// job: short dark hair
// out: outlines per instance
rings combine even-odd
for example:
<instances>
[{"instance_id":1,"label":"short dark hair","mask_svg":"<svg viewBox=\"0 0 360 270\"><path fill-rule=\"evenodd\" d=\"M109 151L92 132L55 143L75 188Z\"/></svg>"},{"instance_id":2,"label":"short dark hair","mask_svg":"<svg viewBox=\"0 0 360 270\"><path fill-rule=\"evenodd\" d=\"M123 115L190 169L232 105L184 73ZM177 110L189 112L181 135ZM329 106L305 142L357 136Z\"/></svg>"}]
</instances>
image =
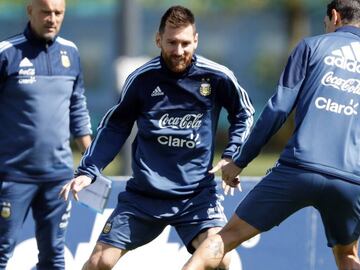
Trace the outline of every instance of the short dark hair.
<instances>
[{"instance_id":1,"label":"short dark hair","mask_svg":"<svg viewBox=\"0 0 360 270\"><path fill-rule=\"evenodd\" d=\"M331 21L332 17L332 13L331 13L333 9L340 13L341 17L342 20L344 24L355 23L359 23L360 21L360 0L332 0L327 6L327 15Z\"/></svg>"},{"instance_id":2,"label":"short dark hair","mask_svg":"<svg viewBox=\"0 0 360 270\"><path fill-rule=\"evenodd\" d=\"M188 8L178 5L169 8L164 14L161 19L161 20L159 28L159 33L163 33L165 29L166 23L171 24L172 26L177 28L180 27L188 26L189 24L193 25L193 26L195 30L195 18L193 14Z\"/></svg>"}]
</instances>

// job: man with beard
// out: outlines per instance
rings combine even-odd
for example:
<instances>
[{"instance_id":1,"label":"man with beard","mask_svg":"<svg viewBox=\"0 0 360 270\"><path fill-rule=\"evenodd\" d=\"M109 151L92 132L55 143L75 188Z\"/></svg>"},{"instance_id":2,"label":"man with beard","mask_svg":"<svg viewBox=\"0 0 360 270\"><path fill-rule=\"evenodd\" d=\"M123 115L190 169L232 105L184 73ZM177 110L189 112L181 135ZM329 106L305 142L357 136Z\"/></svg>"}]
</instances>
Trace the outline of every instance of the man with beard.
<instances>
[{"instance_id":1,"label":"man with beard","mask_svg":"<svg viewBox=\"0 0 360 270\"><path fill-rule=\"evenodd\" d=\"M85 153L77 172L77 177L64 186L61 194L66 201L71 190L76 198L80 190L96 180L102 170L116 155L129 135L135 121L138 128L137 135L132 146L132 162L133 176L127 181L126 190L119 194L117 206L106 223L93 252L82 269L111 269L126 252L146 244L156 238L168 224L174 226L177 232L191 254L205 238L218 232L226 221L216 189L216 183L211 169L214 152L214 139L220 112L223 107L227 110L230 124L229 133L229 141L217 166L225 165L239 149L247 137L253 122L254 109L245 90L241 88L232 72L223 66L194 54L198 41L194 17L191 11L181 6L173 6L163 15L156 38L156 44L161 50L161 56L155 58L136 70L127 78L118 104L108 111L99 126L97 137ZM225 256L217 269L228 269L230 260L229 256Z\"/></svg>"}]
</instances>

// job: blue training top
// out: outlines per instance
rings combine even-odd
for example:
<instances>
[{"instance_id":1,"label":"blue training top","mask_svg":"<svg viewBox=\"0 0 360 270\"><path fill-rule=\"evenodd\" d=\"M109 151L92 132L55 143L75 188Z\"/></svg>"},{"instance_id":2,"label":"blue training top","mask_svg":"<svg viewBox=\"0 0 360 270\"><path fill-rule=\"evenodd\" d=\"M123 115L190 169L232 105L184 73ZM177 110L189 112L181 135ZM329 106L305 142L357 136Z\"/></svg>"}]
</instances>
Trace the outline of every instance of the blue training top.
<instances>
[{"instance_id":1,"label":"blue training top","mask_svg":"<svg viewBox=\"0 0 360 270\"><path fill-rule=\"evenodd\" d=\"M100 172L116 155L129 135L135 121L138 128L137 135L132 145L132 162L133 176L127 183L127 189L149 196L168 198L180 196L187 196L206 187L212 187L216 185L213 175L207 172L212 166L215 133L221 108L224 107L228 113L228 119L230 123L228 144L223 153L223 157L231 157L246 139L252 125L254 110L246 92L238 83L234 75L228 68L199 56L194 55L192 62L188 69L182 74L176 74L168 70L160 55L136 70L127 78L118 104L108 111L98 128L98 134L86 152L78 169L78 174L86 174L94 179Z\"/></svg>"},{"instance_id":2,"label":"blue training top","mask_svg":"<svg viewBox=\"0 0 360 270\"><path fill-rule=\"evenodd\" d=\"M52 42L37 39L31 31L29 24L24 32L0 43L0 165L0 178L9 181L33 182L44 181L57 181L73 178L73 163L70 145L70 131L76 137L91 134L90 120L85 100L83 82L78 51L74 43L57 36Z\"/></svg>"},{"instance_id":3,"label":"blue training top","mask_svg":"<svg viewBox=\"0 0 360 270\"><path fill-rule=\"evenodd\" d=\"M340 28L335 32L308 38L302 40L292 53L280 79L277 91L268 102L248 139L244 145L240 155L235 156L235 162L239 167L244 167L259 154L261 148L282 125L292 110L296 106L295 123L295 128L292 136L281 154L279 162L335 176L356 183L360 183L360 153L359 149L360 141L359 111L360 93L360 28L346 26Z\"/></svg>"}]
</instances>

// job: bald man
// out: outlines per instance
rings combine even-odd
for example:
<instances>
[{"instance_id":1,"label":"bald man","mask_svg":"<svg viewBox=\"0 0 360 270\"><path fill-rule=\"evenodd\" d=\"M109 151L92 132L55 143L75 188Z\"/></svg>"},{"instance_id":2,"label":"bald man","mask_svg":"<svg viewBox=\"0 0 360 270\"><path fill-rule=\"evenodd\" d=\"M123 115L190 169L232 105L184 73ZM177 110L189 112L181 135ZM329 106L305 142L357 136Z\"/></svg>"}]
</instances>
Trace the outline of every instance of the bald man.
<instances>
[{"instance_id":1,"label":"bald man","mask_svg":"<svg viewBox=\"0 0 360 270\"><path fill-rule=\"evenodd\" d=\"M37 269L51 270L64 269L64 244L65 232L70 214L71 205L58 198L59 189L73 176L73 163L69 137L73 135L81 151L85 150L91 142L91 131L89 114L86 105L79 55L75 44L58 36L65 15L65 0L31 0L27 7L29 22L23 33L12 37L0 43L0 201L0 269L4 269L15 247L19 230L31 208L36 226L35 235L39 251Z\"/></svg>"}]
</instances>

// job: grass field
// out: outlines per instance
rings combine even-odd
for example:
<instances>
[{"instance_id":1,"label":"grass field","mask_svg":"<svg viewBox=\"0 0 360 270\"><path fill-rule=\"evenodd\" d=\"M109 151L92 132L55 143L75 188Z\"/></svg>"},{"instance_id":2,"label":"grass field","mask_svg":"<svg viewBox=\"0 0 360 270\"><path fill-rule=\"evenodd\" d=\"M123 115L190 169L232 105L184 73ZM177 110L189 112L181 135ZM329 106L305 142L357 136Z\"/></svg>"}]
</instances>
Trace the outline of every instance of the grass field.
<instances>
[{"instance_id":1,"label":"grass field","mask_svg":"<svg viewBox=\"0 0 360 270\"><path fill-rule=\"evenodd\" d=\"M260 154L253 162L249 164L249 166L245 168L242 174L244 176L263 176L269 168L271 168L274 164L278 157L278 154L266 153L262 154ZM104 170L104 175L111 176L118 176L120 171L121 161L119 157L116 157L114 161ZM80 154L78 153L74 153L74 163L75 165L79 164ZM219 160L220 156L218 154L215 158L214 165Z\"/></svg>"}]
</instances>

